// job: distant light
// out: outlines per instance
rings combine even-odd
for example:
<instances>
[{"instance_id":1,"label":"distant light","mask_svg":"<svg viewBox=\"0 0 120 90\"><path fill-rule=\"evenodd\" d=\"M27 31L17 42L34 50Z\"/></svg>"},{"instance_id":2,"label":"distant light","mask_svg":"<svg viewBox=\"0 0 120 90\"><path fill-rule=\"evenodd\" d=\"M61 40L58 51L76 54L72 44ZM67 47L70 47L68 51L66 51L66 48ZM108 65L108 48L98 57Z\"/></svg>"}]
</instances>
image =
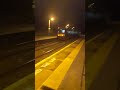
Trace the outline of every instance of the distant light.
<instances>
[{"instance_id":1,"label":"distant light","mask_svg":"<svg viewBox=\"0 0 120 90\"><path fill-rule=\"evenodd\" d=\"M68 27L69 26L64 27L67 29Z\"/></svg>"},{"instance_id":2,"label":"distant light","mask_svg":"<svg viewBox=\"0 0 120 90\"><path fill-rule=\"evenodd\" d=\"M54 21L54 20L53 16L50 20L53 21Z\"/></svg>"},{"instance_id":3,"label":"distant light","mask_svg":"<svg viewBox=\"0 0 120 90\"><path fill-rule=\"evenodd\" d=\"M65 33L65 30L62 30L62 33Z\"/></svg>"},{"instance_id":4,"label":"distant light","mask_svg":"<svg viewBox=\"0 0 120 90\"><path fill-rule=\"evenodd\" d=\"M72 27L73 30L75 27Z\"/></svg>"},{"instance_id":5,"label":"distant light","mask_svg":"<svg viewBox=\"0 0 120 90\"><path fill-rule=\"evenodd\" d=\"M64 27L67 28L71 25L68 24Z\"/></svg>"},{"instance_id":6,"label":"distant light","mask_svg":"<svg viewBox=\"0 0 120 90\"><path fill-rule=\"evenodd\" d=\"M66 26L70 26L68 23Z\"/></svg>"},{"instance_id":7,"label":"distant light","mask_svg":"<svg viewBox=\"0 0 120 90\"><path fill-rule=\"evenodd\" d=\"M92 8L95 4L96 3L93 3L89 5L88 8Z\"/></svg>"}]
</instances>

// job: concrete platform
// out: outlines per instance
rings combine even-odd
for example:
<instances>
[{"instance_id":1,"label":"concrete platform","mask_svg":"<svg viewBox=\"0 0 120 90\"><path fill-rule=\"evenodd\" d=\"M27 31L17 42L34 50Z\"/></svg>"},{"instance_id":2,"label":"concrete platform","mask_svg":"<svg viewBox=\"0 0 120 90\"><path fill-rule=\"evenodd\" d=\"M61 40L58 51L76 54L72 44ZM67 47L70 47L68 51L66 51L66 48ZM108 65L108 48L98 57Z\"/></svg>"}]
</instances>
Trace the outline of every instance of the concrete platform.
<instances>
[{"instance_id":1,"label":"concrete platform","mask_svg":"<svg viewBox=\"0 0 120 90\"><path fill-rule=\"evenodd\" d=\"M24 32L35 31L35 29L34 25L14 25L16 26L11 26L1 27L0 30L0 35L4 35L8 34L19 33Z\"/></svg>"},{"instance_id":2,"label":"concrete platform","mask_svg":"<svg viewBox=\"0 0 120 90\"><path fill-rule=\"evenodd\" d=\"M57 36L36 36L35 39L35 41L44 40L57 38Z\"/></svg>"},{"instance_id":3,"label":"concrete platform","mask_svg":"<svg viewBox=\"0 0 120 90\"><path fill-rule=\"evenodd\" d=\"M42 85L40 90L47 90L48 87L48 90L80 90L82 81L82 75L85 57L84 55L85 55L84 43L84 39L70 54L70 55L65 58L65 59L57 68L48 78Z\"/></svg>"},{"instance_id":4,"label":"concrete platform","mask_svg":"<svg viewBox=\"0 0 120 90\"><path fill-rule=\"evenodd\" d=\"M71 43L71 44L67 46L65 51L66 53L68 52L67 48L71 45L72 45L73 51L72 53L71 51L71 49L69 50L71 53L63 62L61 61L62 63L58 66L56 70L52 72L49 70L45 71L46 68L42 69L42 72L41 69L37 70L38 72L31 75L26 76L26 77L21 80L20 80L15 83L14 83L8 87L2 90L38 90L36 89L35 88L34 84L35 82L35 78L37 74L39 78L40 77L40 79L36 79L40 82L40 84L43 79L45 77L49 77L48 78L47 80L45 80L45 83L42 84L43 85L45 85L46 82L48 82L48 79L50 79L52 76L54 80L53 82L54 82L56 83L52 83L56 86L52 88L54 90L56 88L59 90L60 90L62 89L60 88L64 88L61 90L75 90L79 90L80 87L81 89L80 83L82 83L82 75L84 63L84 57L85 59L84 54L85 54L84 49L84 45L85 41L83 40L82 40L77 44L78 41L74 41L77 43L75 44ZM52 60L48 62L46 60L51 58L49 57L48 57L44 62L51 63L49 62L54 63L55 63L54 61L56 60ZM41 64L45 67L42 63L44 63L42 62L38 63L38 64L34 66L37 67L41 66ZM50 77L46 76L49 74L51 74L51 76ZM55 55L58 56L60 56L55 54L51 56L51 57ZM54 76L55 74L57 79L55 79ZM56 71L60 73L54 73L56 72ZM43 77L40 76L40 75L45 76ZM77 47L74 45L78 45ZM38 73L42 73L40 74L38 75ZM60 52L59 50L58 54ZM58 81L56 82L55 82L56 80ZM76 47L75 49L73 48ZM61 51L63 50L62 48ZM60 72L59 71L60 69ZM70 88L72 89L69 89ZM75 88L77 89L74 89Z\"/></svg>"}]
</instances>

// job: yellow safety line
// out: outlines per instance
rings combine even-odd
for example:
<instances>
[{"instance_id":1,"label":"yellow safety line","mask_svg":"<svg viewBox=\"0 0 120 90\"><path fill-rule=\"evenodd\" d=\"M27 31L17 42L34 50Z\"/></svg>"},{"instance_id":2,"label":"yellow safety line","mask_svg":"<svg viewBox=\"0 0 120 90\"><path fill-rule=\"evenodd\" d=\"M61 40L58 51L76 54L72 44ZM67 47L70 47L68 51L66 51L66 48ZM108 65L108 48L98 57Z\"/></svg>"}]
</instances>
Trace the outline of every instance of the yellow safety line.
<instances>
[{"instance_id":1,"label":"yellow safety line","mask_svg":"<svg viewBox=\"0 0 120 90\"><path fill-rule=\"evenodd\" d=\"M43 86L51 88L53 90L57 90L59 86L64 78L66 74L74 60L75 60L76 56L82 47L84 43L84 40L82 40L78 46L72 51L70 55L66 58L65 59L58 67L49 77L37 90L41 90L40 89L42 86L45 87Z\"/></svg>"},{"instance_id":2,"label":"yellow safety line","mask_svg":"<svg viewBox=\"0 0 120 90\"><path fill-rule=\"evenodd\" d=\"M35 63L35 68L36 68L40 65L41 65L47 61L49 59L62 51L74 43L78 41L79 40L77 40L73 42L60 50L48 57L44 59L36 64Z\"/></svg>"}]
</instances>

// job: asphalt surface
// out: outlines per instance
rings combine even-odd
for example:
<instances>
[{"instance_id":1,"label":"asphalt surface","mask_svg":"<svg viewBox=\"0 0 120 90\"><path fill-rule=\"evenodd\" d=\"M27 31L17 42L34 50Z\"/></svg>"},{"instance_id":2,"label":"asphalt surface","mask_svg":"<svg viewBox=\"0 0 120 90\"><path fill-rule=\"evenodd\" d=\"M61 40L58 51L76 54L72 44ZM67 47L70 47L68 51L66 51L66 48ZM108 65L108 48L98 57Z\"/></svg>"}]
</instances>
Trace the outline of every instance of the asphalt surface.
<instances>
[{"instance_id":1,"label":"asphalt surface","mask_svg":"<svg viewBox=\"0 0 120 90\"><path fill-rule=\"evenodd\" d=\"M88 90L120 90L120 57L119 59L120 51L120 36L119 39L116 43L109 55L107 59L99 73L95 80L94 80L92 84Z\"/></svg>"}]
</instances>

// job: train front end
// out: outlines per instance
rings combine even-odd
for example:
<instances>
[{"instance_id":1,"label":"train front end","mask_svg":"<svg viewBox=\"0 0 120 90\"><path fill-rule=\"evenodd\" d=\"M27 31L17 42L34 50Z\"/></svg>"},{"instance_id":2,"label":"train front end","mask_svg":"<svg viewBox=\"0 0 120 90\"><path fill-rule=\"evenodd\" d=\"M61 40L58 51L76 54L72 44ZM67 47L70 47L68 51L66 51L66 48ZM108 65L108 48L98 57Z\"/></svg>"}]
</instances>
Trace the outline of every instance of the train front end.
<instances>
[{"instance_id":1,"label":"train front end","mask_svg":"<svg viewBox=\"0 0 120 90\"><path fill-rule=\"evenodd\" d=\"M57 34L57 38L63 40L67 39L66 38L66 30L64 29L59 29Z\"/></svg>"}]
</instances>

